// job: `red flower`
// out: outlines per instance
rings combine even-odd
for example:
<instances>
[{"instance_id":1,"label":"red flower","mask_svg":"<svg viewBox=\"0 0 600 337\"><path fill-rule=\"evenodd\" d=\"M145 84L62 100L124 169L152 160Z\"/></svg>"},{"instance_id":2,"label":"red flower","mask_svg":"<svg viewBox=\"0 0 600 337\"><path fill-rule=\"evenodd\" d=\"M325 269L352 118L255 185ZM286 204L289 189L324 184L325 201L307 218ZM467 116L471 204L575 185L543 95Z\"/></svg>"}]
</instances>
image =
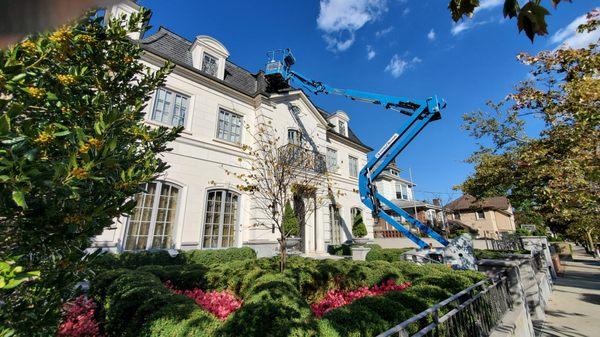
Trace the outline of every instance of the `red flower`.
<instances>
[{"instance_id":1,"label":"red flower","mask_svg":"<svg viewBox=\"0 0 600 337\"><path fill-rule=\"evenodd\" d=\"M411 286L411 282L407 282L400 284L396 284L395 280L390 279L379 285L375 285L370 289L366 287L362 287L355 290L332 290L328 291L324 298L320 301L311 305L312 312L318 317L322 317L327 312L339 307L349 304L355 300L363 297L380 295L392 291L402 291Z\"/></svg>"},{"instance_id":2,"label":"red flower","mask_svg":"<svg viewBox=\"0 0 600 337\"><path fill-rule=\"evenodd\" d=\"M196 288L189 290L181 290L175 289L170 281L166 281L165 286L174 292L188 297L192 299L201 307L205 310L212 313L220 320L224 320L232 313L241 307L243 301L238 299L232 294L226 291L220 291L222 292L215 291L205 292L198 288Z\"/></svg>"},{"instance_id":3,"label":"red flower","mask_svg":"<svg viewBox=\"0 0 600 337\"><path fill-rule=\"evenodd\" d=\"M81 295L74 300L63 305L64 312L63 317L63 321L59 326L57 333L57 337L101 337L99 326L94 317L96 308L97 308L96 303L91 299L87 299L85 296Z\"/></svg>"}]
</instances>

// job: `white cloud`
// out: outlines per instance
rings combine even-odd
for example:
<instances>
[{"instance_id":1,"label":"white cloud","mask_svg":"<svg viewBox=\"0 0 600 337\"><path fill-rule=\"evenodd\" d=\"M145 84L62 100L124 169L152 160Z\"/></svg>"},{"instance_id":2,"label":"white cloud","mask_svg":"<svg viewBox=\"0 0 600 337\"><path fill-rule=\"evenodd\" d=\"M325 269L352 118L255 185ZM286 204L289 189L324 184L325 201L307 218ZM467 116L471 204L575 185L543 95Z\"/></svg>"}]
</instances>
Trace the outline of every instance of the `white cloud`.
<instances>
[{"instance_id":1,"label":"white cloud","mask_svg":"<svg viewBox=\"0 0 600 337\"><path fill-rule=\"evenodd\" d=\"M391 59L388 65L386 66L385 71L389 73L396 78L400 77L406 70L412 68L416 64L422 62L421 58L414 57L410 60L405 60L401 58L397 53Z\"/></svg>"},{"instance_id":2,"label":"white cloud","mask_svg":"<svg viewBox=\"0 0 600 337\"><path fill-rule=\"evenodd\" d=\"M577 33L578 26L586 22L587 22L586 15L582 15L574 20L565 27L559 29L556 33L551 36L550 41L553 44L560 44L559 48L570 48L575 49L588 47L587 46L592 43L596 43L600 38L600 30L597 29L591 32Z\"/></svg>"},{"instance_id":3,"label":"white cloud","mask_svg":"<svg viewBox=\"0 0 600 337\"><path fill-rule=\"evenodd\" d=\"M484 24L494 22L494 19L490 19L481 21L477 21L473 19L469 18L462 21L458 23L454 23L451 29L451 35L455 36L463 32ZM474 11L474 15L481 11L490 10L503 5L505 0L482 0L479 5ZM501 23L504 20L500 19L497 23Z\"/></svg>"},{"instance_id":4,"label":"white cloud","mask_svg":"<svg viewBox=\"0 0 600 337\"><path fill-rule=\"evenodd\" d=\"M427 35L428 40L433 41L436 39L436 34L433 28L432 28Z\"/></svg>"},{"instance_id":5,"label":"white cloud","mask_svg":"<svg viewBox=\"0 0 600 337\"><path fill-rule=\"evenodd\" d=\"M481 21L477 21L472 19L467 19L469 20L464 20L459 23L454 23L451 29L451 33L454 37L455 36L463 32L474 28L478 26L484 25L495 21L493 19Z\"/></svg>"},{"instance_id":6,"label":"white cloud","mask_svg":"<svg viewBox=\"0 0 600 337\"><path fill-rule=\"evenodd\" d=\"M366 47L367 51L367 58L368 60L372 60L376 55L376 52L373 50L371 45L367 45Z\"/></svg>"},{"instance_id":7,"label":"white cloud","mask_svg":"<svg viewBox=\"0 0 600 337\"><path fill-rule=\"evenodd\" d=\"M472 28L472 26L471 21L463 21L457 24L453 24L453 26L451 29L451 33L454 37L455 36L459 34L464 31L468 30L468 29Z\"/></svg>"},{"instance_id":8,"label":"white cloud","mask_svg":"<svg viewBox=\"0 0 600 337\"><path fill-rule=\"evenodd\" d=\"M317 27L326 33L323 37L327 43L329 49L335 52L347 50L355 42L355 32L360 29L366 24L379 18L387 11L387 6L388 0L320 0L320 11L317 20Z\"/></svg>"},{"instance_id":9,"label":"white cloud","mask_svg":"<svg viewBox=\"0 0 600 337\"><path fill-rule=\"evenodd\" d=\"M479 11L484 10L492 9L499 6L504 4L505 0L483 0L479 3L481 4L475 9L475 13Z\"/></svg>"},{"instance_id":10,"label":"white cloud","mask_svg":"<svg viewBox=\"0 0 600 337\"><path fill-rule=\"evenodd\" d=\"M402 13L404 16L408 15L410 12L411 11L410 8L408 8L408 7L404 9Z\"/></svg>"},{"instance_id":11,"label":"white cloud","mask_svg":"<svg viewBox=\"0 0 600 337\"><path fill-rule=\"evenodd\" d=\"M388 34L395 29L393 28L395 27L391 26L386 28L375 32L375 36L378 38Z\"/></svg>"}]
</instances>

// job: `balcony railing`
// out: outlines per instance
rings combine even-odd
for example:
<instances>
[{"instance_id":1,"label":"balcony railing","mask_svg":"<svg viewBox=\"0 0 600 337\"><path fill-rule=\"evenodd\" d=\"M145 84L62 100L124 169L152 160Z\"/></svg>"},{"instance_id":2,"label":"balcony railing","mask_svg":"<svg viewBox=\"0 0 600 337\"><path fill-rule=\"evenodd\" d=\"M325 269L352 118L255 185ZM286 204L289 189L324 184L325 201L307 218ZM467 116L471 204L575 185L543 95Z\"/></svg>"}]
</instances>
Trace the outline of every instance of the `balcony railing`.
<instances>
[{"instance_id":1,"label":"balcony railing","mask_svg":"<svg viewBox=\"0 0 600 337\"><path fill-rule=\"evenodd\" d=\"M300 169L311 171L317 173L323 173L327 172L325 157L326 156L316 151L311 150L295 144L290 143L279 148L280 157L282 155L281 161L288 163L297 167Z\"/></svg>"}]
</instances>

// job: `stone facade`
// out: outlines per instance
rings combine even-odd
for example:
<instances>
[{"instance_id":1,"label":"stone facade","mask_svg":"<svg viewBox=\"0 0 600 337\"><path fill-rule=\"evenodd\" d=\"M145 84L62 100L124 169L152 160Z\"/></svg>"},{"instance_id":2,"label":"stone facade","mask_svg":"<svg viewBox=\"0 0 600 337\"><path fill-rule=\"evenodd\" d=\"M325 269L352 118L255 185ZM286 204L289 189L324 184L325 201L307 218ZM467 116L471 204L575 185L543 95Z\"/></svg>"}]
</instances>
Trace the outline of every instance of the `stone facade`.
<instances>
[{"instance_id":1,"label":"stone facade","mask_svg":"<svg viewBox=\"0 0 600 337\"><path fill-rule=\"evenodd\" d=\"M245 169L238 159L245 156L242 146L252 146L252 133L258 132L258 125L269 123L283 146L300 136L304 144L316 153L326 156L336 164L328 171L336 193L329 204L323 205L307 217L305 226L302 230L302 252L306 254L324 254L329 244L341 243L351 238L352 215L358 210L362 212L369 233L368 237L374 237L371 215L359 199L355 166L359 169L367 162L367 155L372 149L362 143L349 127L350 120L344 112L329 113L315 106L302 91L292 88L284 92L269 92L262 70L253 74L229 61L229 52L222 43L209 36L199 36L192 42L162 27L152 35L137 40L145 51L142 61L155 70L168 60L176 64L173 72L168 76L165 86L154 94L146 108L146 120L149 125L163 126L182 125L184 129L180 137L171 144L172 151L163 155L170 168L156 182L147 186L147 192L137 197L138 205L133 216L117 219L114 225L95 239L94 245L114 251L149 249L200 249L251 246L262 256L272 255L277 245L277 236L259 213L254 197L236 188L241 182L225 172ZM107 10L114 15L128 14L138 6L128 1Z\"/></svg>"}]
</instances>

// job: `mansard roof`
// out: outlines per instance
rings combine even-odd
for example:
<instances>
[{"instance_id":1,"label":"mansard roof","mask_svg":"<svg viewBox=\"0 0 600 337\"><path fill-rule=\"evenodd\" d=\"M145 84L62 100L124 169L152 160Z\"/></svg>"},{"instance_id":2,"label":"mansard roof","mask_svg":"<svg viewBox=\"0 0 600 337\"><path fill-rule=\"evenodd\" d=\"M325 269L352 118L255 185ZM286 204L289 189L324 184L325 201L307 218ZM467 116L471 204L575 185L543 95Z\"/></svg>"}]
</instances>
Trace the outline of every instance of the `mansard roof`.
<instances>
[{"instance_id":1,"label":"mansard roof","mask_svg":"<svg viewBox=\"0 0 600 337\"><path fill-rule=\"evenodd\" d=\"M141 47L146 51L152 53L169 60L178 65L187 68L216 81L224 84L245 94L253 97L260 94L268 96L267 84L263 71L254 74L226 59L225 68L225 75L223 80L205 73L193 67L191 49L193 42L161 26L158 31L151 35L146 37L139 41ZM327 131L335 135L371 151L372 149L360 140L349 126L347 136L340 134L332 129ZM317 107L322 116L326 119L332 115L329 112Z\"/></svg>"},{"instance_id":2,"label":"mansard roof","mask_svg":"<svg viewBox=\"0 0 600 337\"><path fill-rule=\"evenodd\" d=\"M141 40L140 44L143 49L170 60L174 63L189 68L193 68L191 50L192 42L176 34L161 26L157 32ZM235 89L250 96L255 96L261 93L265 93L266 83L259 85L258 81L264 81L264 76L260 74L253 75L253 74L226 59L225 68L225 75L222 82ZM215 77L208 74L202 73L204 75L220 82L220 80Z\"/></svg>"}]
</instances>

